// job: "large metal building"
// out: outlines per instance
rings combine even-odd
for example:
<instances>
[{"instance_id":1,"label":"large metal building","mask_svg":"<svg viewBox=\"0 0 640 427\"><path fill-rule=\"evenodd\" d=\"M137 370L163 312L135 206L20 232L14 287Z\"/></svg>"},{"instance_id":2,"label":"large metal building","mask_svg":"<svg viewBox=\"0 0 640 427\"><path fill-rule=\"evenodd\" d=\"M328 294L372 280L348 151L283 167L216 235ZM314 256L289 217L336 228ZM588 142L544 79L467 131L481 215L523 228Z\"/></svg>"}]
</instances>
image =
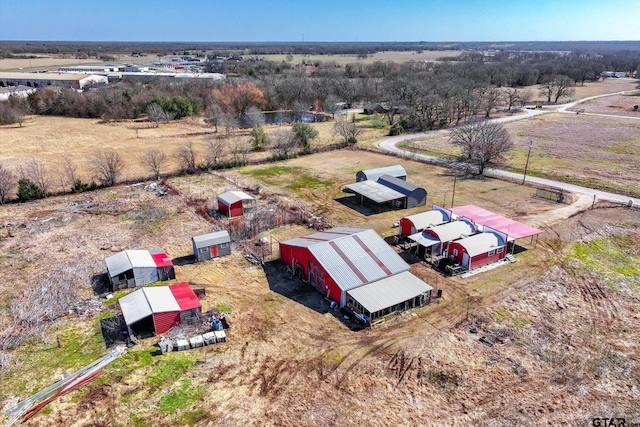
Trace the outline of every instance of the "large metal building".
<instances>
[{"instance_id":1,"label":"large metal building","mask_svg":"<svg viewBox=\"0 0 640 427\"><path fill-rule=\"evenodd\" d=\"M296 276L310 283L329 299L336 302L340 307L346 307L368 324L374 323L393 313L426 304L430 299L432 287L410 273L410 267L374 230L338 227L326 231L292 239L280 243L281 260L290 267Z\"/></svg>"},{"instance_id":2,"label":"large metal building","mask_svg":"<svg viewBox=\"0 0 640 427\"><path fill-rule=\"evenodd\" d=\"M105 263L107 267L109 279L114 290L125 288L132 288L138 286L143 286L147 284L162 280L170 280L175 279L175 271L171 260L162 249L156 249L154 250L126 250L106 258Z\"/></svg>"},{"instance_id":3,"label":"large metal building","mask_svg":"<svg viewBox=\"0 0 640 427\"><path fill-rule=\"evenodd\" d=\"M19 85L37 88L51 86L66 87L76 89L83 89L84 87L96 85L104 85L108 83L108 79L106 76L91 74L50 73L9 72L0 72L0 87L13 86L19 86Z\"/></svg>"},{"instance_id":4,"label":"large metal building","mask_svg":"<svg viewBox=\"0 0 640 427\"><path fill-rule=\"evenodd\" d=\"M231 253L231 242L229 233L224 230L203 235L192 237L192 243L194 255L196 261L205 261L214 258L230 255Z\"/></svg>"},{"instance_id":5,"label":"large metal building","mask_svg":"<svg viewBox=\"0 0 640 427\"><path fill-rule=\"evenodd\" d=\"M187 283L181 283L167 286L149 287L138 290L119 299L119 304L130 335L145 336L164 333L174 326L200 313L201 305L195 294Z\"/></svg>"}]
</instances>

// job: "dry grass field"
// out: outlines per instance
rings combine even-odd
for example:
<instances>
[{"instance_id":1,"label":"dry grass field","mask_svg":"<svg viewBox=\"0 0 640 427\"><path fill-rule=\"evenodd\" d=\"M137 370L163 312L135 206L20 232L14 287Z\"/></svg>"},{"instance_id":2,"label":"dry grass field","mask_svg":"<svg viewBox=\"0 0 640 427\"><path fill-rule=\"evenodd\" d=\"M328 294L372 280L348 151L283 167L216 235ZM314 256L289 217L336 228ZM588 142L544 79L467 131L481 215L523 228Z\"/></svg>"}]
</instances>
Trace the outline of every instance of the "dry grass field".
<instances>
[{"instance_id":1,"label":"dry grass field","mask_svg":"<svg viewBox=\"0 0 640 427\"><path fill-rule=\"evenodd\" d=\"M121 154L127 164L120 180L133 181L150 175L141 159L148 149L158 149L164 152L170 160L164 173L174 173L179 170L178 150L191 142L198 155L199 164L204 162L207 154L207 138L223 138L221 129L216 135L213 128L204 123L202 117L193 117L162 124L158 127L148 122L135 122L103 123L98 120L45 116L30 116L21 127L17 125L0 126L0 149L2 153L0 159L4 166L17 170L33 159L39 159L47 163L53 175L59 168L66 156L78 166L79 178L86 182L93 180L92 160L100 151L115 151ZM312 125L320 132L318 138L312 142L311 146L316 147L339 142L340 138L333 133L333 122L325 122ZM385 134L382 130L368 129L363 132L362 139L376 139ZM232 138L248 140L249 130L236 130ZM265 158L271 155L269 151L251 152L249 159ZM265 127L268 134L272 134L280 129L290 129L290 126L274 126ZM58 183L54 181L54 190L59 192ZM231 158L228 149L226 159Z\"/></svg>"},{"instance_id":2,"label":"dry grass field","mask_svg":"<svg viewBox=\"0 0 640 427\"><path fill-rule=\"evenodd\" d=\"M365 58L361 58L354 54L332 54L324 55L292 54L293 55L279 54L259 55L259 57L265 60L277 62L288 62L295 64L321 62L332 62L343 66L350 63L361 64L371 64L378 61L385 62L389 61L401 63L415 61L434 61L446 57L452 57L460 55L463 51L428 51L389 51L379 52L369 55ZM244 58L256 57L254 55L249 55Z\"/></svg>"},{"instance_id":3,"label":"dry grass field","mask_svg":"<svg viewBox=\"0 0 640 427\"><path fill-rule=\"evenodd\" d=\"M528 174L634 196L638 196L638 185L640 181L640 155L637 149L640 143L640 122L623 118L553 113L541 115L530 119L508 123L505 126L512 137L516 147L510 154L506 166L513 171L522 171L525 165L529 142L534 142L528 169ZM450 145L448 134L437 134L423 140L405 145L420 152L437 156L453 158L460 153Z\"/></svg>"},{"instance_id":4,"label":"dry grass field","mask_svg":"<svg viewBox=\"0 0 640 427\"><path fill-rule=\"evenodd\" d=\"M613 115L629 117L640 119L640 107L634 110L634 106L640 105L640 91L634 91L623 95L600 98L588 101L578 104L569 110L572 111L582 113Z\"/></svg>"},{"instance_id":5,"label":"dry grass field","mask_svg":"<svg viewBox=\"0 0 640 427\"><path fill-rule=\"evenodd\" d=\"M413 272L444 292L442 300L370 330L353 331L343 324L320 295L284 272L276 260L262 267L250 265L235 246L233 256L201 264L182 263L176 267L177 279L206 289L203 309L218 308L232 312L228 343L154 357L154 339L145 340L103 371L102 376L77 391L57 399L28 423L35 426L192 425L367 425L523 425L558 424L587 425L594 416L620 416L639 421L640 377L640 318L636 309L640 300L640 257L633 243L639 238L640 222L637 211L608 207L583 212L532 197L531 191L495 180L458 180L455 204L474 203L544 229L540 242L517 255L518 262L468 279L445 278L411 258ZM385 236L396 231L389 226L401 216L419 211L360 212L340 202L340 184L352 181L358 169L398 163L396 159L383 155L345 150L294 159L280 163L168 180L176 190L161 198L139 185L5 206L0 211L0 224L14 223L0 233L0 273L12 280L0 283L1 340L12 334L11 300L23 301L26 291L45 285L47 272L72 275L78 298L94 298L89 276L104 272L103 258L125 248L163 247L172 258L182 258L191 252L190 236L211 230L212 224L199 215L188 201L196 197L211 203L214 195L237 184L248 189L260 186L258 204L277 195L346 226L372 227ZM13 350L2 351L12 357L0 371L0 410L4 412L10 405L106 353L97 320L117 312L117 304L106 302L101 315L85 317L73 313L57 319L45 335L36 335ZM452 181L446 170L402 160L411 181L426 186L430 203L439 201ZM310 232L304 225L291 225L268 232L274 239L281 240ZM479 342L479 336L488 336L495 343L492 347Z\"/></svg>"},{"instance_id":6,"label":"dry grass field","mask_svg":"<svg viewBox=\"0 0 640 427\"><path fill-rule=\"evenodd\" d=\"M106 63L95 59L77 59L67 55L50 56L38 55L34 58L4 58L0 59L0 71L15 71L19 70L28 71L56 69L60 67L78 65L100 65ZM118 59L113 62L126 61L140 63L149 63L158 58L154 55L150 55L143 58L132 58L128 56L115 53L111 55Z\"/></svg>"}]
</instances>

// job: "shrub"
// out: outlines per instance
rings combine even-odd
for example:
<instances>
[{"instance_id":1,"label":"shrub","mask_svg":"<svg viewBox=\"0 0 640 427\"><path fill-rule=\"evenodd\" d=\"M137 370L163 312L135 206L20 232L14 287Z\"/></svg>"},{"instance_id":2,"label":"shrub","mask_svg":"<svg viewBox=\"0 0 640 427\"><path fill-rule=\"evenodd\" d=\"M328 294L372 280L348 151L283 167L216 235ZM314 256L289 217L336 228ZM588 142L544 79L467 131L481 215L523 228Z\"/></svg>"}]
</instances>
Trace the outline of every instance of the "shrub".
<instances>
[{"instance_id":1,"label":"shrub","mask_svg":"<svg viewBox=\"0 0 640 427\"><path fill-rule=\"evenodd\" d=\"M21 178L18 182L18 200L21 202L33 200L40 199L44 198L45 196L41 189L32 181L26 178Z\"/></svg>"}]
</instances>

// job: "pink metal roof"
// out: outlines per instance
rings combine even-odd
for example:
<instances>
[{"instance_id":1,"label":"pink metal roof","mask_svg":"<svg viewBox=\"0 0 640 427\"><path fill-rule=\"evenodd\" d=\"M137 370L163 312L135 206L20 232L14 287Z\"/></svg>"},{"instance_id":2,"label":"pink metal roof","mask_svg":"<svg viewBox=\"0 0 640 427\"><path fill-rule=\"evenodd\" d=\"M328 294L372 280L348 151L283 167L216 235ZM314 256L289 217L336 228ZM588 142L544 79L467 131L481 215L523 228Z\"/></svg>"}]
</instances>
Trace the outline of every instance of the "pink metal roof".
<instances>
[{"instance_id":1,"label":"pink metal roof","mask_svg":"<svg viewBox=\"0 0 640 427\"><path fill-rule=\"evenodd\" d=\"M180 311L184 311L189 310L195 308L200 308L201 304L197 297L187 282L169 285L169 289L175 298L180 308Z\"/></svg>"},{"instance_id":2,"label":"pink metal roof","mask_svg":"<svg viewBox=\"0 0 640 427\"><path fill-rule=\"evenodd\" d=\"M167 253L156 253L151 255L155 263L156 267L166 267L171 266L173 265L171 259L165 254Z\"/></svg>"},{"instance_id":3,"label":"pink metal roof","mask_svg":"<svg viewBox=\"0 0 640 427\"><path fill-rule=\"evenodd\" d=\"M453 214L467 218L477 224L488 227L505 234L509 240L514 240L535 235L542 233L542 231L538 229L502 216L474 205L466 205L464 206L454 207L450 209Z\"/></svg>"}]
</instances>

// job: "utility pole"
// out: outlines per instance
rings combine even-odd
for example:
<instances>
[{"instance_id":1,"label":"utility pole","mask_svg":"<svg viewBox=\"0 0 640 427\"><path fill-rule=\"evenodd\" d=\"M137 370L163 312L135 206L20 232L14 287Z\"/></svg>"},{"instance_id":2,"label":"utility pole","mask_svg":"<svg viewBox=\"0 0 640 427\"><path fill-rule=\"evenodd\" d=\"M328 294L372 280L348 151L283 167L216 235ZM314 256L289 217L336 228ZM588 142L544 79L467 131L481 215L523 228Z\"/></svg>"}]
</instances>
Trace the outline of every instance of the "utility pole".
<instances>
[{"instance_id":1,"label":"utility pole","mask_svg":"<svg viewBox=\"0 0 640 427\"><path fill-rule=\"evenodd\" d=\"M453 186L452 199L451 206L453 209L454 203L455 191L457 178L457 174L455 175L454 176L454 182Z\"/></svg>"},{"instance_id":2,"label":"utility pole","mask_svg":"<svg viewBox=\"0 0 640 427\"><path fill-rule=\"evenodd\" d=\"M530 144L529 144L527 157L525 166L522 184L523 186L525 183L525 182L528 166L530 156L532 148L532 142L530 139Z\"/></svg>"}]
</instances>

